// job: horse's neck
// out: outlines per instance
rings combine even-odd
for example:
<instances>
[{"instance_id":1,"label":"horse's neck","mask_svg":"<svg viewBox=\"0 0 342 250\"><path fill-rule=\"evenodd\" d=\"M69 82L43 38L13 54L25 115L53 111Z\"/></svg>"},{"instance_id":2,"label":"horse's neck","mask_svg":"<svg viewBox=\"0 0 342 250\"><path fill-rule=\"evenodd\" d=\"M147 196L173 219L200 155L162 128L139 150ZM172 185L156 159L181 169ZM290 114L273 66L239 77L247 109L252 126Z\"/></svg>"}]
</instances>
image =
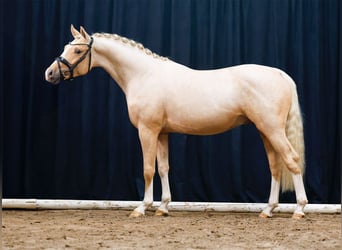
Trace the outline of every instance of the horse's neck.
<instances>
[{"instance_id":1,"label":"horse's neck","mask_svg":"<svg viewBox=\"0 0 342 250\"><path fill-rule=\"evenodd\" d=\"M113 79L118 83L124 92L128 89L128 84L134 81L136 77L140 77L146 71L148 67L151 63L151 58L138 50L132 47L128 44L125 44L120 41L115 40L101 37L95 37L93 47L94 49L92 61L93 61L93 67L101 67L110 74Z\"/></svg>"}]
</instances>

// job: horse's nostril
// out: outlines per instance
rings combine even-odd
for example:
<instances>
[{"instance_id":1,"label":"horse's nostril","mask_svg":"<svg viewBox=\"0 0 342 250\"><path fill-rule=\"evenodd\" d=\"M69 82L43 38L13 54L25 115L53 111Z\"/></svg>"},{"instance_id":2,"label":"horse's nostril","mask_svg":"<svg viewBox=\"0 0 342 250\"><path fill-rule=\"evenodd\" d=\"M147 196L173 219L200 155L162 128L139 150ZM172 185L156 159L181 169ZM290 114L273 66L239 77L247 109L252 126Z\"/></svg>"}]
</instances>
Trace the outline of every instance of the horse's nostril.
<instances>
[{"instance_id":1,"label":"horse's nostril","mask_svg":"<svg viewBox=\"0 0 342 250\"><path fill-rule=\"evenodd\" d=\"M53 70L51 70L53 69L49 70L48 75L51 76L53 75Z\"/></svg>"}]
</instances>

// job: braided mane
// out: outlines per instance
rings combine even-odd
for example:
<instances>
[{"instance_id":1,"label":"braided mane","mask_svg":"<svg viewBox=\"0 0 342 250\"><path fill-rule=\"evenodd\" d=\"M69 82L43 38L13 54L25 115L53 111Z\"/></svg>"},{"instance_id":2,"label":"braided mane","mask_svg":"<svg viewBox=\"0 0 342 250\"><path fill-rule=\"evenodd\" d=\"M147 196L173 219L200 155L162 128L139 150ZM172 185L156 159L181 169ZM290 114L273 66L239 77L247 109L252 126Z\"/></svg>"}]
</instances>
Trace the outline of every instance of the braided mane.
<instances>
[{"instance_id":1,"label":"braided mane","mask_svg":"<svg viewBox=\"0 0 342 250\"><path fill-rule=\"evenodd\" d=\"M129 39L125 37L120 36L116 34L102 33L96 33L92 35L96 37L101 37L116 40L122 42L122 43L130 45L131 47L135 47L142 51L146 54L152 56L155 58L160 59L164 61L168 60L168 58L161 56L153 52L149 49L144 47L142 44L135 41L131 39Z\"/></svg>"}]
</instances>

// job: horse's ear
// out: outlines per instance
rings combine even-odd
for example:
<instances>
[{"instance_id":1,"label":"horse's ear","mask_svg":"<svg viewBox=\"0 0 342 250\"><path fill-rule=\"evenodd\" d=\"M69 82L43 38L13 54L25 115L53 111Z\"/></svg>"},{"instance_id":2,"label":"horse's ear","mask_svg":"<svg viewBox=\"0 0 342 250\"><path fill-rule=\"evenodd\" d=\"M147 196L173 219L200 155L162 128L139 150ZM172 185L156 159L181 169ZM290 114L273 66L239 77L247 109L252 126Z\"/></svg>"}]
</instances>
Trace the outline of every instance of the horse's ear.
<instances>
[{"instance_id":1,"label":"horse's ear","mask_svg":"<svg viewBox=\"0 0 342 250\"><path fill-rule=\"evenodd\" d=\"M80 32L83 37L88 40L90 39L90 36L89 35L81 25L80 27Z\"/></svg>"},{"instance_id":2,"label":"horse's ear","mask_svg":"<svg viewBox=\"0 0 342 250\"><path fill-rule=\"evenodd\" d=\"M74 27L72 23L71 25L71 32L73 36L75 39L81 36L81 35Z\"/></svg>"}]
</instances>

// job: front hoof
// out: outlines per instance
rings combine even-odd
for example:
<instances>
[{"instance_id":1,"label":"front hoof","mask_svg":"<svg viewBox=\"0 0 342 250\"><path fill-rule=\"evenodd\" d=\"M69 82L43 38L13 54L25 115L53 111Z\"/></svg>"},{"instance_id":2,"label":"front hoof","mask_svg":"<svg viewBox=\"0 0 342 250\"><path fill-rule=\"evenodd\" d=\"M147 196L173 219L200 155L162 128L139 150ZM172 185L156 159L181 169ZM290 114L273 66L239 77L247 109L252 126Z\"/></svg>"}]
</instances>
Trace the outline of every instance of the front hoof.
<instances>
[{"instance_id":1,"label":"front hoof","mask_svg":"<svg viewBox=\"0 0 342 250\"><path fill-rule=\"evenodd\" d=\"M303 218L304 218L305 215L303 214L298 213L294 213L292 217L294 219L299 220Z\"/></svg>"},{"instance_id":2,"label":"front hoof","mask_svg":"<svg viewBox=\"0 0 342 250\"><path fill-rule=\"evenodd\" d=\"M157 209L155 212L155 216L168 216L168 212L166 211L162 211L164 210Z\"/></svg>"},{"instance_id":3,"label":"front hoof","mask_svg":"<svg viewBox=\"0 0 342 250\"><path fill-rule=\"evenodd\" d=\"M144 214L139 212L135 210L133 210L131 214L128 216L131 218L135 218L144 216Z\"/></svg>"},{"instance_id":4,"label":"front hoof","mask_svg":"<svg viewBox=\"0 0 342 250\"><path fill-rule=\"evenodd\" d=\"M267 213L261 212L259 215L259 217L265 219L273 217L272 216L265 214Z\"/></svg>"}]
</instances>

